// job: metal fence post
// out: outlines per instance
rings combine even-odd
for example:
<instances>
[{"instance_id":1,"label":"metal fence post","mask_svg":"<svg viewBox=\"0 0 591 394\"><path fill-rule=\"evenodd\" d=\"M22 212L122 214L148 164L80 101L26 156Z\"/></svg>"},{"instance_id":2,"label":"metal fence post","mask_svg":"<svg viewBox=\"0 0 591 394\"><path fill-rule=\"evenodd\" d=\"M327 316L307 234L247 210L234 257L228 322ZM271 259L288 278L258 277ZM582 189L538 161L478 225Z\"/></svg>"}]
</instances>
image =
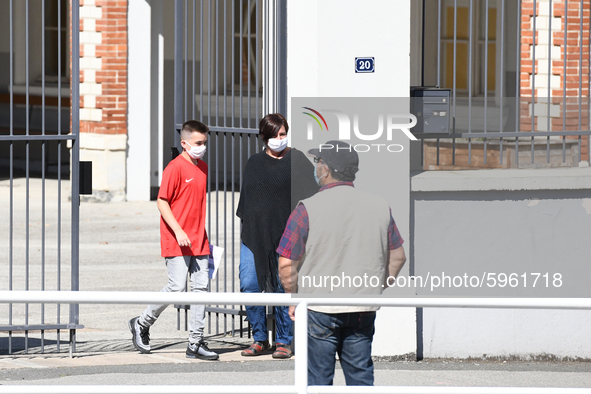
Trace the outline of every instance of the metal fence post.
<instances>
[{"instance_id":1,"label":"metal fence post","mask_svg":"<svg viewBox=\"0 0 591 394\"><path fill-rule=\"evenodd\" d=\"M287 114L287 32L287 4L286 0L277 0L276 5L276 20L277 26L276 30L277 34L277 68L276 72L277 78L275 87L276 93L276 111L283 114Z\"/></svg>"},{"instance_id":2,"label":"metal fence post","mask_svg":"<svg viewBox=\"0 0 591 394\"><path fill-rule=\"evenodd\" d=\"M71 241L72 245L71 266L71 291L79 291L79 206L80 202L79 191L79 169L78 165L79 161L80 135L80 119L79 108L80 102L79 95L80 81L79 60L80 38L80 4L79 0L73 0L72 3L72 66L71 73L72 87L71 85L72 99L71 105L72 111L72 134L74 137L72 141L71 186L71 201L72 205L71 224ZM74 325L78 325L79 321L79 304L70 304L70 324ZM75 329L70 329L70 357L75 350L75 342L76 336Z\"/></svg>"},{"instance_id":3,"label":"metal fence post","mask_svg":"<svg viewBox=\"0 0 591 394\"><path fill-rule=\"evenodd\" d=\"M295 367L295 385L299 393L303 394L307 393L308 381L308 335L307 331L308 323L308 306L307 302L302 302L297 305L295 313L295 338L297 338L295 346L296 350Z\"/></svg>"},{"instance_id":4,"label":"metal fence post","mask_svg":"<svg viewBox=\"0 0 591 394\"><path fill-rule=\"evenodd\" d=\"M182 0L175 0L175 48L174 77L174 126L173 130L176 129L176 125L181 124L185 121L183 111L184 104L183 101L183 85L184 81L183 66L183 31L184 27L183 18L183 4ZM174 144L180 152L182 152L182 148L180 144L180 133L174 133Z\"/></svg>"}]
</instances>

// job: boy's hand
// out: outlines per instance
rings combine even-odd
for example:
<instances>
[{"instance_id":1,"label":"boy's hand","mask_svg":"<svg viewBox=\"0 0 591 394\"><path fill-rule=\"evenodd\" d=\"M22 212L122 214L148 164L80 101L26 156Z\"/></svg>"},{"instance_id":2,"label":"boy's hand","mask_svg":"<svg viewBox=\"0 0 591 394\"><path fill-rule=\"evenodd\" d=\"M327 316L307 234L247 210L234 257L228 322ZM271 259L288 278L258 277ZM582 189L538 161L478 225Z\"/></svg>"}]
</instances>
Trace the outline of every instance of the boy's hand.
<instances>
[{"instance_id":1,"label":"boy's hand","mask_svg":"<svg viewBox=\"0 0 591 394\"><path fill-rule=\"evenodd\" d=\"M175 231L176 238L178 243L180 247L192 247L191 242L190 240L184 231L180 230L176 232Z\"/></svg>"}]
</instances>

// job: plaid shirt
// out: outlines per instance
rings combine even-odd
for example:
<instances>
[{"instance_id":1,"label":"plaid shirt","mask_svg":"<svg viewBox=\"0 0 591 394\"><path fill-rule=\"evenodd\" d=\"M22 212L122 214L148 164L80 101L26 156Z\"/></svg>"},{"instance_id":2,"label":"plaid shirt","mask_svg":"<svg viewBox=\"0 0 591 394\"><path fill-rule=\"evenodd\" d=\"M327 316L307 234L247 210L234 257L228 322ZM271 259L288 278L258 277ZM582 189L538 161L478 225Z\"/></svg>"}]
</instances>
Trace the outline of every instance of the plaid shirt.
<instances>
[{"instance_id":1,"label":"plaid shirt","mask_svg":"<svg viewBox=\"0 0 591 394\"><path fill-rule=\"evenodd\" d=\"M289 217L286 227L277 250L278 254L284 257L295 261L300 260L304 253L309 230L309 219L307 211L303 204L299 204ZM390 250L396 249L401 246L404 242L400 235L391 213L390 208L390 223L388 229L388 241ZM336 182L324 186L320 188L319 192L338 186L349 186L354 187L353 182Z\"/></svg>"}]
</instances>

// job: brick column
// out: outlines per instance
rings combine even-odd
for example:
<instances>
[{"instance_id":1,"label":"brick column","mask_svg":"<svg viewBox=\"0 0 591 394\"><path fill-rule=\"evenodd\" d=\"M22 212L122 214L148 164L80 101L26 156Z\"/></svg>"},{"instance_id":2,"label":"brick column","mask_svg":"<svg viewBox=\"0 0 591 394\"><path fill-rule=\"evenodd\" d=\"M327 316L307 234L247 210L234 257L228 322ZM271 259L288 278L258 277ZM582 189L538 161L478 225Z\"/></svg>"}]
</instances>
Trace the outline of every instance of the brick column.
<instances>
[{"instance_id":1,"label":"brick column","mask_svg":"<svg viewBox=\"0 0 591 394\"><path fill-rule=\"evenodd\" d=\"M557 45L561 45L561 60L553 65L555 71L561 75L561 90L566 83L566 92L567 98L561 109L561 118L566 113L566 121L565 130L589 130L589 75L590 71L589 64L589 41L590 19L591 0L577 1L569 0L567 13L565 18L565 1L560 1L554 8L554 14L562 19L562 32L554 33ZM589 137L581 137L582 160L589 161ZM566 73L564 73L564 58L565 54L564 27L565 20L567 22L566 55ZM554 119L554 127L563 126L563 119ZM579 113L582 122L579 129ZM582 23L582 35L581 32L581 21Z\"/></svg>"},{"instance_id":2,"label":"brick column","mask_svg":"<svg viewBox=\"0 0 591 394\"><path fill-rule=\"evenodd\" d=\"M80 11L81 19L81 35L80 39L81 47L80 75L81 83L81 131L105 134L127 134L127 0L83 0Z\"/></svg>"},{"instance_id":3,"label":"brick column","mask_svg":"<svg viewBox=\"0 0 591 394\"><path fill-rule=\"evenodd\" d=\"M591 0L553 0L551 6L549 0L526 0L522 1L521 38L521 131L532 131L532 123L535 131L589 130L589 37ZM589 160L588 136L581 136L582 160ZM533 103L532 94L535 70L535 87ZM567 18L565 18L565 4L568 4ZM567 36L566 45L564 40L565 24ZM563 67L566 52L566 73ZM534 19L536 24L535 41L534 40ZM566 83L566 103L563 98ZM534 1L536 2L536 14L534 17ZM533 63L534 47L535 45L535 64ZM550 127L548 130L548 115L550 119ZM550 106L547 105L550 92ZM579 129L579 113L581 118L581 123ZM550 75L550 84L547 83ZM563 121L566 114L566 123ZM566 137L570 139L579 137Z\"/></svg>"},{"instance_id":4,"label":"brick column","mask_svg":"<svg viewBox=\"0 0 591 394\"><path fill-rule=\"evenodd\" d=\"M127 68L128 60L127 37L127 0L81 0L80 9L80 102L81 160L93 160L93 199L101 201L125 200L127 131Z\"/></svg>"}]
</instances>

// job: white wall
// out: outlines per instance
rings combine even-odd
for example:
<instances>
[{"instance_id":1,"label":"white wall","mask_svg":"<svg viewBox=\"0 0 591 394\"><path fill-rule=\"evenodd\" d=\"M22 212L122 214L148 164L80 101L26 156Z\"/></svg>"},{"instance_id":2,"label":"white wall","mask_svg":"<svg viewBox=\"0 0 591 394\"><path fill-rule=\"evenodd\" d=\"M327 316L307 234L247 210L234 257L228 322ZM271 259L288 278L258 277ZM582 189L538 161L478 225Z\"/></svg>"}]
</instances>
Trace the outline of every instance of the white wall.
<instances>
[{"instance_id":1,"label":"white wall","mask_svg":"<svg viewBox=\"0 0 591 394\"><path fill-rule=\"evenodd\" d=\"M414 238L416 274L425 277L425 273L441 276L442 272L451 277L455 275L481 276L485 273L517 273L519 280L507 285L490 287L494 282L489 279L483 287L438 288L434 291L418 290L425 295L444 297L569 297L590 298L591 292L589 285L591 245L588 238L591 231L591 168L570 168L566 169L515 169L456 171L427 171L412 178L412 195L414 203ZM556 310L425 308L423 312L423 333L424 357L550 359L555 358L591 359L591 338L589 334L591 310ZM535 285L536 273L549 273L548 286L542 275ZM553 282L557 272L561 277L561 282Z\"/></svg>"},{"instance_id":2,"label":"white wall","mask_svg":"<svg viewBox=\"0 0 591 394\"><path fill-rule=\"evenodd\" d=\"M128 49L128 145L127 168L127 197L129 201L141 200L146 201L150 200L151 123L152 118L151 97L151 89L158 87L152 86L151 73L151 68L155 66L151 62L151 7L147 0L137 0L129 3L128 16Z\"/></svg>"},{"instance_id":3,"label":"white wall","mask_svg":"<svg viewBox=\"0 0 591 394\"><path fill-rule=\"evenodd\" d=\"M551 361L556 358L577 359L591 359L591 349L588 328L591 324L591 315L590 311L554 310L518 310L514 309L496 310L473 310L450 308L440 309L426 308L424 312L424 358L481 358L534 360Z\"/></svg>"},{"instance_id":4,"label":"white wall","mask_svg":"<svg viewBox=\"0 0 591 394\"><path fill-rule=\"evenodd\" d=\"M298 97L408 97L410 82L409 54L410 50L410 3L406 1L377 0L373 1L335 0L289 0L287 11L288 52L287 59L288 120L291 119L291 98ZM378 314L373 350L375 355L399 355L416 352L415 328L415 308L384 308ZM390 171L384 179L388 186L396 189L387 198L402 236L407 242L409 231L409 147L402 154L404 164ZM370 56L375 57L376 72L372 74L355 74L355 57ZM365 170L355 182L359 185L371 181L372 171ZM409 273L406 266L403 274Z\"/></svg>"}]
</instances>

